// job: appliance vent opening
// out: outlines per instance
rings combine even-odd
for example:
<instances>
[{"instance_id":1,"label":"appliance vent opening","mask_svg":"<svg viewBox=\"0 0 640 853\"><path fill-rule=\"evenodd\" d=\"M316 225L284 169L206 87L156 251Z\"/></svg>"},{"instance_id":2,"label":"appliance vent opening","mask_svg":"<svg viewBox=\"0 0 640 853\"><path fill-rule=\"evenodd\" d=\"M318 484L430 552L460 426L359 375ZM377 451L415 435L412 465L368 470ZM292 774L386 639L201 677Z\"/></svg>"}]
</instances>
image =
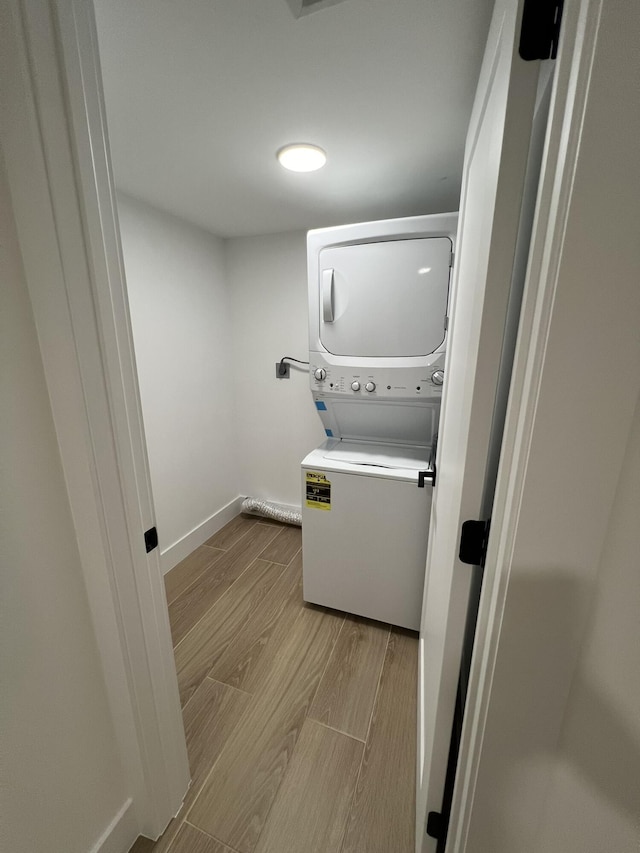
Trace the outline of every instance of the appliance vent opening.
<instances>
[{"instance_id":1,"label":"appliance vent opening","mask_svg":"<svg viewBox=\"0 0 640 853\"><path fill-rule=\"evenodd\" d=\"M286 0L295 18L299 18L305 15L346 1L344 0Z\"/></svg>"}]
</instances>

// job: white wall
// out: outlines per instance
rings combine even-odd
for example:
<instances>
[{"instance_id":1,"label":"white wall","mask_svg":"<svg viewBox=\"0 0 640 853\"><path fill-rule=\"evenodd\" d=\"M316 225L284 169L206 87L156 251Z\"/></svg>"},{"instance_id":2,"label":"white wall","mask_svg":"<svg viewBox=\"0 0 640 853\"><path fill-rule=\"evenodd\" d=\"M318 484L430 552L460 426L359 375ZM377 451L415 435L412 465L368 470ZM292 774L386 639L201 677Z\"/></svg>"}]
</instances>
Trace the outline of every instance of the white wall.
<instances>
[{"instance_id":1,"label":"white wall","mask_svg":"<svg viewBox=\"0 0 640 853\"><path fill-rule=\"evenodd\" d=\"M608 464L620 473L613 501L602 505L600 513L606 531L594 581L590 613L584 629L558 746L553 756L553 770L534 853L636 853L640 848L640 288L640 245L637 232L640 219L640 172L637 140L640 133L637 82L640 77L640 58L635 40L640 29L640 5L634 0L603 5L581 142L580 162L575 176L574 197L579 213L568 229L567 240L583 258L585 276L574 264L571 279L581 298L597 305L605 282L606 303L597 323L610 329L607 358L616 365L617 379L605 381L621 396L618 406L608 405L609 388L596 404L604 409L601 452ZM597 330L591 331L591 346L598 351ZM597 494L603 486L599 477L592 483ZM597 374L591 375L592 387L601 387ZM578 345L575 358L588 347ZM628 430L628 441L621 438L622 429ZM581 316L573 311L576 326Z\"/></svg>"},{"instance_id":2,"label":"white wall","mask_svg":"<svg viewBox=\"0 0 640 853\"><path fill-rule=\"evenodd\" d=\"M569 699L561 740L555 762L555 778L551 787L536 849L540 853L599 852L637 853L640 837L640 566L640 404L639 400L611 517L591 613Z\"/></svg>"},{"instance_id":3,"label":"white wall","mask_svg":"<svg viewBox=\"0 0 640 853\"><path fill-rule=\"evenodd\" d=\"M150 468L165 572L227 520L224 508L241 494L300 506L300 461L325 435L312 403L306 366L292 366L290 380L277 380L274 363L285 355L308 359L308 327L305 232L223 240L121 193L118 207ZM238 512L238 503L231 503L230 513Z\"/></svg>"},{"instance_id":4,"label":"white wall","mask_svg":"<svg viewBox=\"0 0 640 853\"><path fill-rule=\"evenodd\" d=\"M128 798L124 784L84 585L33 320L23 275L3 166L0 162L0 279L2 283L0 346L2 416L0 448L2 477L0 607L0 815L0 849L12 853L87 853Z\"/></svg>"},{"instance_id":5,"label":"white wall","mask_svg":"<svg viewBox=\"0 0 640 853\"><path fill-rule=\"evenodd\" d=\"M233 361L230 301L226 281L223 242L205 231L121 194L118 207L142 404L160 544L165 571L213 533L227 519L214 516L238 496L237 449L232 380ZM180 544L193 531L192 536Z\"/></svg>"},{"instance_id":6,"label":"white wall","mask_svg":"<svg viewBox=\"0 0 640 853\"><path fill-rule=\"evenodd\" d=\"M284 234L226 240L228 279L233 301L234 377L238 432L240 491L245 495L300 506L300 462L306 454L325 439L324 432L312 402L306 365L292 368L289 380L278 380L275 375L275 362L286 354L306 361L308 357L308 324L305 232L290 232Z\"/></svg>"}]
</instances>

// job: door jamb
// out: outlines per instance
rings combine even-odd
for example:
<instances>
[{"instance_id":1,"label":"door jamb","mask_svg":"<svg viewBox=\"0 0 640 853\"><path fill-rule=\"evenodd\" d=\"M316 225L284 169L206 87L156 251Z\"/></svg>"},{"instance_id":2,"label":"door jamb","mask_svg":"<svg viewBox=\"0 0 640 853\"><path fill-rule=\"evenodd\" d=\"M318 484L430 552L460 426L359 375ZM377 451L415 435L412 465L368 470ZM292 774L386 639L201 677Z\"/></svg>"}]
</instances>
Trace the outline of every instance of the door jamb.
<instances>
[{"instance_id":1,"label":"door jamb","mask_svg":"<svg viewBox=\"0 0 640 853\"><path fill-rule=\"evenodd\" d=\"M29 295L33 311L89 603L123 770L141 834L156 838L179 809L190 779L164 588L157 549L147 555L142 531L153 525L153 508L108 148L92 3L88 0L10 0L6 8L7 28L1 40L0 67L7 87L0 102L3 151Z\"/></svg>"},{"instance_id":2,"label":"door jamb","mask_svg":"<svg viewBox=\"0 0 640 853\"><path fill-rule=\"evenodd\" d=\"M468 835L491 695L494 668L500 644L508 641L502 631L511 564L530 457L531 440L542 378L542 369L551 322L575 171L579 155L581 132L598 32L602 0L583 0L578 4L564 8L563 25L534 221L517 346L492 516L492 528L486 563L494 569L486 573L481 598L459 757L450 821L451 831L446 851L461 853L467 849Z\"/></svg>"}]
</instances>

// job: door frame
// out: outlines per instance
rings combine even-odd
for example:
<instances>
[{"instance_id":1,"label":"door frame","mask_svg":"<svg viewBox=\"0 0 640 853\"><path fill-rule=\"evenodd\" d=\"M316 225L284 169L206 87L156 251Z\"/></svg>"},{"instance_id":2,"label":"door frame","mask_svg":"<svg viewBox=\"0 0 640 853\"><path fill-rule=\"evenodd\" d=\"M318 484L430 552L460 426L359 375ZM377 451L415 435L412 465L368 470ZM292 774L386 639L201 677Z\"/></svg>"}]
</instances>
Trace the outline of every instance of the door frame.
<instances>
[{"instance_id":1,"label":"door frame","mask_svg":"<svg viewBox=\"0 0 640 853\"><path fill-rule=\"evenodd\" d=\"M139 833L156 839L180 808L190 777L165 594L158 548L147 554L143 534L155 522L106 130L93 9L91 0L7 0L5 16L8 24L0 38L0 68L5 86L0 103L3 150L27 285L34 316L85 583L125 780Z\"/></svg>"},{"instance_id":2,"label":"door frame","mask_svg":"<svg viewBox=\"0 0 640 853\"><path fill-rule=\"evenodd\" d=\"M456 265L452 287L454 301L445 372L450 376L444 387L438 446L438 482L434 488L420 636L418 755L416 812L417 849L424 852L439 850L442 842L424 834L429 812L444 813L443 798L464 643L464 629L472 585L472 569L458 561L460 526L464 520L484 518L484 494L497 462L493 457L494 432L500 432L499 409L508 378L501 380L506 347L505 340L512 327L510 297L521 228L523 191L526 185L531 129L541 64L520 62L514 41L520 27L522 1L496 0L466 140ZM465 254L467 225L472 233L479 224L468 212L477 209L479 196L485 203L489 250L485 258L479 253L479 268L472 271ZM473 179L471 165L484 137L492 140L486 162L491 178L481 197ZM501 128L492 139L493 125L486 119L488 109Z\"/></svg>"},{"instance_id":3,"label":"door frame","mask_svg":"<svg viewBox=\"0 0 640 853\"><path fill-rule=\"evenodd\" d=\"M516 826L519 849L532 849L551 787L554 769L549 757L557 747L589 609L590 587L596 574L631 425L640 379L621 375L609 380L608 373L585 354L603 335L594 333L612 317L602 318L602 300L584 299L584 289L575 287L575 276L582 274L581 283L593 286L595 278L574 242L567 250L567 232L581 220L580 206L574 199L575 177L581 165L583 134L597 54L612 48L599 40L603 0L580 0L565 5L524 293L493 511L453 802L447 853L489 849L491 816L486 803L501 800L497 780L523 784L514 774L520 755L513 744L530 749L536 763L520 793L519 805L510 804L512 828ZM533 577L540 583L580 581L571 622L554 602L553 594L527 600L529 625L514 624L522 581ZM637 314L618 318L616 348L623 364L637 363ZM618 297L635 289L638 271L629 268L631 254L622 252L618 270L611 269L611 278L621 282ZM593 334L580 359L570 344L549 351L553 341L571 334L576 324ZM613 194L600 196L602 218L615 222L618 203ZM528 632L537 619L550 636L533 642ZM541 479L550 496L548 512L540 513ZM589 245L597 245L590 221L582 238ZM608 434L612 437L605 455L598 452ZM567 531L582 530L580 540L570 536L567 549ZM589 418L597 392L598 417ZM522 701L531 694L540 696L539 704ZM509 686L510 702L505 706L505 681ZM505 848L513 849L514 838L505 840Z\"/></svg>"},{"instance_id":4,"label":"door frame","mask_svg":"<svg viewBox=\"0 0 640 853\"><path fill-rule=\"evenodd\" d=\"M532 463L542 468L546 461L532 453L532 436L538 410L549 331L553 322L562 322L554 316L555 296L558 289L566 224L572 197L573 177L579 160L581 134L598 34L601 0L579 0L565 5L536 206L530 244L528 264L495 493L485 570L450 819L447 853L464 853L468 845L476 850L469 834L473 819L478 820L476 797L483 751L492 695L494 668L499 654L512 639L505 630L504 621L516 540L524 526L532 523L531 515L525 518L520 510L527 493L526 473ZM416 853L435 850L436 842L424 834L428 809L420 795L417 802ZM539 818L544 802L546 776L540 780L535 799L528 803L531 826ZM550 741L559 734L564 710L559 706L547 721ZM453 712L456 686L451 682L447 701ZM583 440L588 447L590 436L576 428L576 442ZM418 764L418 792L422 767ZM418 739L423 735L419 718ZM573 640L577 651L578 637Z\"/></svg>"}]
</instances>

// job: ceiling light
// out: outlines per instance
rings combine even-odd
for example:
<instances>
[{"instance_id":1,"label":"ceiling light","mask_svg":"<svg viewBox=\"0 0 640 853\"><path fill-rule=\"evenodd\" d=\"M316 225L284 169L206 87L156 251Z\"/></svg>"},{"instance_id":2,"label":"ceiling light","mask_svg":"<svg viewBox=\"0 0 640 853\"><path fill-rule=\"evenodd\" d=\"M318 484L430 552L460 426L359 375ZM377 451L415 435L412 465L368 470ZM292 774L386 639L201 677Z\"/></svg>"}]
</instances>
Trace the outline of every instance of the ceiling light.
<instances>
[{"instance_id":1,"label":"ceiling light","mask_svg":"<svg viewBox=\"0 0 640 853\"><path fill-rule=\"evenodd\" d=\"M276 155L281 165L286 169L297 172L308 172L316 170L322 167L326 162L326 153L319 147L311 144L303 143L296 143L287 145L280 149Z\"/></svg>"}]
</instances>

